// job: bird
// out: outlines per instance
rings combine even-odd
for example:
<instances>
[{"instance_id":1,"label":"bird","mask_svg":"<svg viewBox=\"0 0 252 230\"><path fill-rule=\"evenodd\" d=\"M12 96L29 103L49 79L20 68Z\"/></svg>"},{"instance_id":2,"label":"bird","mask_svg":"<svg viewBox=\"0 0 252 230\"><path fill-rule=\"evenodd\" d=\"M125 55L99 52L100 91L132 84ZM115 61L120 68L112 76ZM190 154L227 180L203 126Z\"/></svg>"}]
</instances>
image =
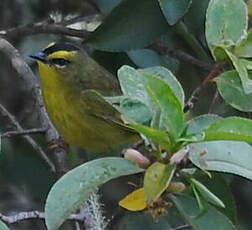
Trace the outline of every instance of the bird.
<instances>
[{"instance_id":1,"label":"bird","mask_svg":"<svg viewBox=\"0 0 252 230\"><path fill-rule=\"evenodd\" d=\"M42 94L45 106L49 116L53 124L66 143L80 147L91 151L100 152L108 152L139 141L139 135L131 128L126 125L123 120L120 112L106 100L104 96L113 96L121 94L119 83L115 76L110 73L87 54L82 47L66 42L60 42L56 43L50 43L45 49L29 56L38 63L39 77Z\"/></svg>"}]
</instances>

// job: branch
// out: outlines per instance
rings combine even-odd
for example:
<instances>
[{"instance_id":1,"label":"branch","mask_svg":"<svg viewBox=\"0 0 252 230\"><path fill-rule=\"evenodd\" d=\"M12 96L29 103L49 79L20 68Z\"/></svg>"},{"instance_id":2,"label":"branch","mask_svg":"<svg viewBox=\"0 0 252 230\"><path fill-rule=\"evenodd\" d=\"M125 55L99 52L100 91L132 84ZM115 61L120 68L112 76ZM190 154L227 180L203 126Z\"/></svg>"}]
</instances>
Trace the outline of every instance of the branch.
<instances>
[{"instance_id":1,"label":"branch","mask_svg":"<svg viewBox=\"0 0 252 230\"><path fill-rule=\"evenodd\" d=\"M0 213L0 220L1 220L7 224L9 225L12 224L17 223L21 221L33 219L45 219L45 215L44 212L40 212L35 210L36 211L22 212L21 212L15 215L10 216L6 216ZM78 214L73 214L67 219L69 220L83 222L85 222L86 218L86 216L82 213Z\"/></svg>"},{"instance_id":2,"label":"branch","mask_svg":"<svg viewBox=\"0 0 252 230\"><path fill-rule=\"evenodd\" d=\"M204 71L211 71L213 67L211 66L213 65L203 61L202 61L180 50L174 49L169 48L158 43L156 43L152 45L149 47L153 49L156 51L161 55L166 55L168 54L184 62L188 63L197 67L203 70Z\"/></svg>"},{"instance_id":3,"label":"branch","mask_svg":"<svg viewBox=\"0 0 252 230\"><path fill-rule=\"evenodd\" d=\"M46 163L49 167L52 172L56 172L54 164L51 161L47 156L41 147L35 142L33 138L27 135L25 135L21 137L28 142L39 155ZM25 131L23 129L19 123L12 114L8 112L6 108L1 104L0 105L0 114L3 116L8 118L8 119L11 123L17 130L16 132L20 132L21 133ZM4 136L2 135L1 135L2 137Z\"/></svg>"},{"instance_id":4,"label":"branch","mask_svg":"<svg viewBox=\"0 0 252 230\"><path fill-rule=\"evenodd\" d=\"M30 134L38 133L42 133L46 132L46 128L33 128L35 129L19 130L8 131L0 135L3 138L7 138L5 137L9 138L12 137L25 135Z\"/></svg>"},{"instance_id":5,"label":"branch","mask_svg":"<svg viewBox=\"0 0 252 230\"><path fill-rule=\"evenodd\" d=\"M183 225L176 227L168 229L169 230L178 230L187 229L191 227L187 224L186 224L184 225Z\"/></svg>"},{"instance_id":6,"label":"branch","mask_svg":"<svg viewBox=\"0 0 252 230\"><path fill-rule=\"evenodd\" d=\"M212 100L210 105L209 108L208 113L212 113L214 106L215 105L217 100L218 100L219 95L218 88L217 90L216 88L215 93Z\"/></svg>"},{"instance_id":7,"label":"branch","mask_svg":"<svg viewBox=\"0 0 252 230\"><path fill-rule=\"evenodd\" d=\"M41 22L28 24L26 25L8 29L0 31L0 35L8 37L8 38L12 37L25 36L27 35L42 34L40 33L49 34L64 35L82 38L83 39L87 37L88 37L89 33L88 31L69 28L59 24L54 24L50 22L49 23L48 21L49 20Z\"/></svg>"},{"instance_id":8,"label":"branch","mask_svg":"<svg viewBox=\"0 0 252 230\"><path fill-rule=\"evenodd\" d=\"M13 67L24 82L28 92L31 92L31 96L35 103L36 108L35 108L39 115L39 119L41 127L46 127L46 142L50 143L54 142L59 139L59 135L56 130L53 126L46 112L41 95L40 89L37 82L37 79L25 61L21 57L17 49L16 49L6 40L0 37L0 52L2 52L9 58L11 62ZM51 148L52 154L55 159L55 167L57 173L61 174L67 171L66 161L67 155L66 149L59 145L55 144L53 148Z\"/></svg>"},{"instance_id":9,"label":"branch","mask_svg":"<svg viewBox=\"0 0 252 230\"><path fill-rule=\"evenodd\" d=\"M207 76L198 87L194 90L186 104L184 108L184 112L186 112L190 110L194 107L194 105L198 100L198 96L199 98L200 93L205 87L208 83L209 83L216 77L217 77L223 67L225 63L221 62L223 63L216 63L213 67L209 74Z\"/></svg>"}]
</instances>

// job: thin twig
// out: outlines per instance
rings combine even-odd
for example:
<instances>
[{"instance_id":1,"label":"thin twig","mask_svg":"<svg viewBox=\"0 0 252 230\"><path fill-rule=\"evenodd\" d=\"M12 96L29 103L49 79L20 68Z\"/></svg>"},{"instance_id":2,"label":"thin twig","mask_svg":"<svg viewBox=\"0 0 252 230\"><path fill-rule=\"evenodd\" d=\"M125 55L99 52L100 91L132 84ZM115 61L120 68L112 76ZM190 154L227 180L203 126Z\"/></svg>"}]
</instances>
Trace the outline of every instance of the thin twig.
<instances>
[{"instance_id":1,"label":"thin twig","mask_svg":"<svg viewBox=\"0 0 252 230\"><path fill-rule=\"evenodd\" d=\"M45 213L43 212L38 211L34 210L35 211L21 212L15 215L10 216L6 216L0 213L0 220L1 220L7 224L9 225L12 224L17 223L21 221L33 219L45 219ZM73 214L67 219L70 220L77 221L81 222L84 222L86 218L83 214L84 213L79 213L81 214Z\"/></svg>"},{"instance_id":2,"label":"thin twig","mask_svg":"<svg viewBox=\"0 0 252 230\"><path fill-rule=\"evenodd\" d=\"M168 229L169 230L178 230L187 229L191 227L187 224L186 224L184 225L183 225L176 227Z\"/></svg>"},{"instance_id":3,"label":"thin twig","mask_svg":"<svg viewBox=\"0 0 252 230\"><path fill-rule=\"evenodd\" d=\"M0 52L2 52L8 57L11 62L13 67L24 82L27 90L27 92L31 92L31 98L35 101L36 111L39 115L40 127L46 127L46 142L50 143L54 142L59 139L59 134L53 126L49 118L44 106L43 101L37 79L27 64L22 58L19 53L18 50L13 47L6 39L0 38ZM51 149L53 155L55 159L55 164L56 172L60 175L68 170L67 163L67 154L66 149L61 146L63 145L59 145L55 144L53 149Z\"/></svg>"},{"instance_id":4,"label":"thin twig","mask_svg":"<svg viewBox=\"0 0 252 230\"><path fill-rule=\"evenodd\" d=\"M77 230L81 230L81 229L80 225L78 221L74 221L74 229Z\"/></svg>"},{"instance_id":5,"label":"thin twig","mask_svg":"<svg viewBox=\"0 0 252 230\"><path fill-rule=\"evenodd\" d=\"M6 138L7 136L7 138L19 136L30 134L43 133L46 131L46 128L34 128L32 129L28 129L20 131L18 130L8 131L0 135L2 138Z\"/></svg>"},{"instance_id":6,"label":"thin twig","mask_svg":"<svg viewBox=\"0 0 252 230\"><path fill-rule=\"evenodd\" d=\"M218 98L219 94L218 89L217 90L216 88L215 93L212 100L210 105L209 108L208 113L212 113L213 109L214 106Z\"/></svg>"},{"instance_id":7,"label":"thin twig","mask_svg":"<svg viewBox=\"0 0 252 230\"><path fill-rule=\"evenodd\" d=\"M93 14L91 15L87 15L83 16L81 15L68 19L64 20L64 19L60 22L55 24L58 24L56 25L66 26L74 24L80 22L92 22L93 20L97 20L98 18L102 18L102 15L100 14Z\"/></svg>"},{"instance_id":8,"label":"thin twig","mask_svg":"<svg viewBox=\"0 0 252 230\"><path fill-rule=\"evenodd\" d=\"M158 43L155 43L150 46L150 48L151 48L158 52L159 54L164 55L170 55L177 58L178 59L185 62L195 66L198 67L204 71L211 71L213 67L213 65L206 62L200 60L194 57L189 54L184 52L181 50L173 49L169 47L167 47Z\"/></svg>"},{"instance_id":9,"label":"thin twig","mask_svg":"<svg viewBox=\"0 0 252 230\"><path fill-rule=\"evenodd\" d=\"M216 77L217 77L221 69L223 68L224 64L225 63L216 63L213 67L209 74L207 76L198 87L194 90L186 104L184 108L184 112L186 112L192 109L194 105L198 100L199 95L201 91L205 88L205 86L209 83Z\"/></svg>"},{"instance_id":10,"label":"thin twig","mask_svg":"<svg viewBox=\"0 0 252 230\"><path fill-rule=\"evenodd\" d=\"M22 138L26 140L33 148L46 163L49 167L52 172L56 172L55 167L53 163L51 161L47 156L41 147L35 142L33 138L27 135L23 135ZM0 105L0 114L5 117L7 117L10 122L17 130L17 132L22 132L24 131L20 124L19 123L11 113L1 104Z\"/></svg>"},{"instance_id":11,"label":"thin twig","mask_svg":"<svg viewBox=\"0 0 252 230\"><path fill-rule=\"evenodd\" d=\"M212 69L213 65L200 60L194 57L187 53L182 51L183 50L170 49L168 53L172 56L175 57L180 60L195 66L198 67L204 71L210 71Z\"/></svg>"},{"instance_id":12,"label":"thin twig","mask_svg":"<svg viewBox=\"0 0 252 230\"><path fill-rule=\"evenodd\" d=\"M13 28L5 30L0 31L0 36L12 37L16 37L22 35L22 36L39 34L43 33L45 34L49 34L64 35L82 38L83 39L87 37L88 37L89 33L88 31L75 29L55 24L51 24L43 23L39 22L39 23L30 24Z\"/></svg>"}]
</instances>

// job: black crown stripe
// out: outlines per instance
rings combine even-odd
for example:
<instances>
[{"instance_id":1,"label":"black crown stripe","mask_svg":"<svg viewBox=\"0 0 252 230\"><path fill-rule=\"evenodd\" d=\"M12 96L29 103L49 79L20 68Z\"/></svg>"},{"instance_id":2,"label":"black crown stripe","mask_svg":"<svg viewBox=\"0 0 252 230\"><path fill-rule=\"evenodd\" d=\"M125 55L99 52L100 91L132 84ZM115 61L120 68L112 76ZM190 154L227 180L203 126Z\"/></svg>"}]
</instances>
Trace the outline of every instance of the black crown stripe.
<instances>
[{"instance_id":1,"label":"black crown stripe","mask_svg":"<svg viewBox=\"0 0 252 230\"><path fill-rule=\"evenodd\" d=\"M56 43L53 45L43 50L43 53L47 55L49 55L57 51L72 51L79 50L81 49L76 46L70 43L62 42L60 43Z\"/></svg>"}]
</instances>

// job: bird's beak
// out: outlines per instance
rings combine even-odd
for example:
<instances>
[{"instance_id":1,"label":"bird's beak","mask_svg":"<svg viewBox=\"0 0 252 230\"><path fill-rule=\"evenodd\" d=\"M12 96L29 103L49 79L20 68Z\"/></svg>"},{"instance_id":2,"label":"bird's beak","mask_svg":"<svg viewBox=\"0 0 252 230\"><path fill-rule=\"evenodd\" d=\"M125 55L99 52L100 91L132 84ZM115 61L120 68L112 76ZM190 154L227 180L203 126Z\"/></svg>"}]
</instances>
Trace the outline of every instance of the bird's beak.
<instances>
[{"instance_id":1,"label":"bird's beak","mask_svg":"<svg viewBox=\"0 0 252 230\"><path fill-rule=\"evenodd\" d=\"M44 63L47 63L48 61L47 57L44 53L40 51L41 52L38 52L32 55L29 55L30 58L40 61Z\"/></svg>"}]
</instances>

